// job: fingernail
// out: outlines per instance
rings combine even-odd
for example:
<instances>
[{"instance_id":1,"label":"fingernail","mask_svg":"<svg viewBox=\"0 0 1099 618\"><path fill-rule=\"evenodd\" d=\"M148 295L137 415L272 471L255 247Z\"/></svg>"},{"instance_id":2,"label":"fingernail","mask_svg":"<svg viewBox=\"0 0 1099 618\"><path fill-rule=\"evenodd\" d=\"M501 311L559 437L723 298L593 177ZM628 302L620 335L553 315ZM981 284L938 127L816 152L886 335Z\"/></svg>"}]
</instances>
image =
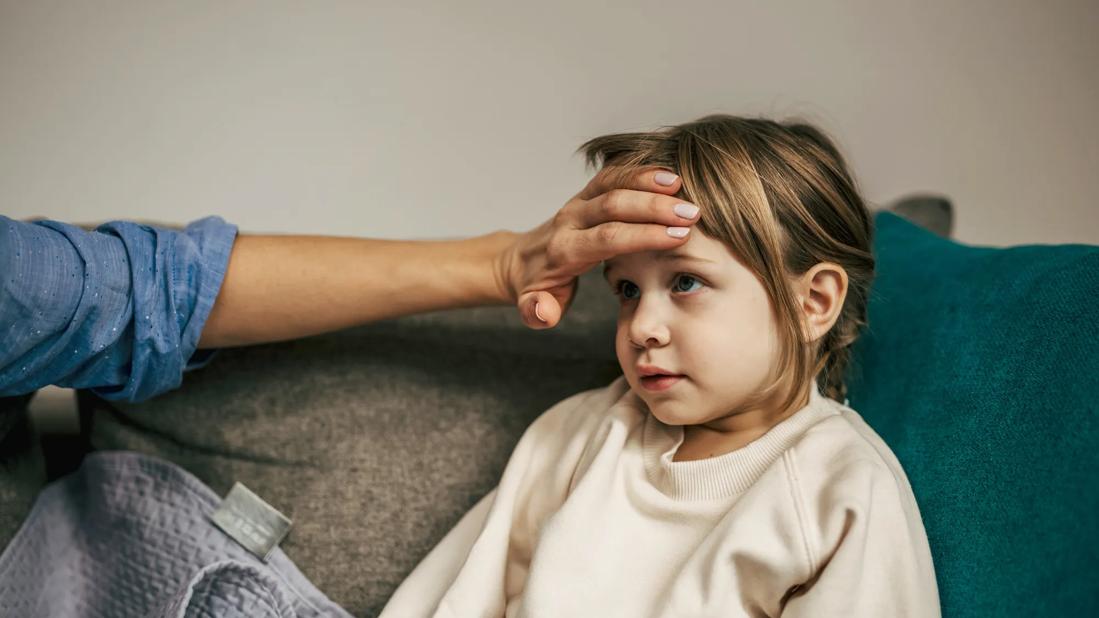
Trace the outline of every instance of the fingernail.
<instances>
[{"instance_id":1,"label":"fingernail","mask_svg":"<svg viewBox=\"0 0 1099 618\"><path fill-rule=\"evenodd\" d=\"M535 306L534 311L539 320L540 320L544 323L548 323L546 319L542 315L539 310L540 306L539 307L539 303L536 302Z\"/></svg>"},{"instance_id":2,"label":"fingernail","mask_svg":"<svg viewBox=\"0 0 1099 618\"><path fill-rule=\"evenodd\" d=\"M664 171L659 171L654 176L655 183L665 186L670 186L677 180L678 176L672 173Z\"/></svg>"},{"instance_id":3,"label":"fingernail","mask_svg":"<svg viewBox=\"0 0 1099 618\"><path fill-rule=\"evenodd\" d=\"M679 203L674 208L674 212L680 217L688 219L692 219L699 213L699 208L693 205L684 203Z\"/></svg>"},{"instance_id":4,"label":"fingernail","mask_svg":"<svg viewBox=\"0 0 1099 618\"><path fill-rule=\"evenodd\" d=\"M678 238L682 238L686 236L689 232L689 228L685 227L668 227L667 230L668 235L674 237Z\"/></svg>"}]
</instances>

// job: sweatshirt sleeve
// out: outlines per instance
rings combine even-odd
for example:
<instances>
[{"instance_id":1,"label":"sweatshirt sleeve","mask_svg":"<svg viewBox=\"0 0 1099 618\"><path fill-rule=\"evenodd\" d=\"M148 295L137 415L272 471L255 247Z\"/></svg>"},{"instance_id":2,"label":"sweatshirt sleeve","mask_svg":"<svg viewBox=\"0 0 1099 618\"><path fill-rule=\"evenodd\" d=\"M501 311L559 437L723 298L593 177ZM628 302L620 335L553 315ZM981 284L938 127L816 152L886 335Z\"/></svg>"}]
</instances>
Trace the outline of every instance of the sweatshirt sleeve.
<instances>
[{"instance_id":1,"label":"sweatshirt sleeve","mask_svg":"<svg viewBox=\"0 0 1099 618\"><path fill-rule=\"evenodd\" d=\"M785 618L825 616L866 617L940 617L938 592L930 551L917 505L905 477L896 475L885 465L863 461L848 466L839 481L808 502L809 512L820 513L806 525L806 546L815 567L811 579L798 586L788 598L781 615Z\"/></svg>"},{"instance_id":2,"label":"sweatshirt sleeve","mask_svg":"<svg viewBox=\"0 0 1099 618\"><path fill-rule=\"evenodd\" d=\"M92 389L105 398L139 401L179 386L183 371L204 360L196 351L201 332L220 289L237 232L236 227L214 216L199 220L180 231L120 221L108 223L91 232L57 221L22 222L0 217L0 396L31 392L47 384Z\"/></svg>"},{"instance_id":3,"label":"sweatshirt sleeve","mask_svg":"<svg viewBox=\"0 0 1099 618\"><path fill-rule=\"evenodd\" d=\"M484 528L487 517L496 498L497 488L484 497L469 511L462 518L416 567L390 598L381 616L385 618L392 616L430 616L435 613L447 585L455 580L463 566L471 548Z\"/></svg>"},{"instance_id":4,"label":"sweatshirt sleeve","mask_svg":"<svg viewBox=\"0 0 1099 618\"><path fill-rule=\"evenodd\" d=\"M580 393L555 404L527 429L512 454L496 489L478 503L414 570L400 586L383 610L382 617L427 616L463 618L470 616L503 616L510 600L522 595L530 562L542 525L564 503L572 476L585 444L583 426L591 422L591 410L608 407L606 388Z\"/></svg>"}]
</instances>

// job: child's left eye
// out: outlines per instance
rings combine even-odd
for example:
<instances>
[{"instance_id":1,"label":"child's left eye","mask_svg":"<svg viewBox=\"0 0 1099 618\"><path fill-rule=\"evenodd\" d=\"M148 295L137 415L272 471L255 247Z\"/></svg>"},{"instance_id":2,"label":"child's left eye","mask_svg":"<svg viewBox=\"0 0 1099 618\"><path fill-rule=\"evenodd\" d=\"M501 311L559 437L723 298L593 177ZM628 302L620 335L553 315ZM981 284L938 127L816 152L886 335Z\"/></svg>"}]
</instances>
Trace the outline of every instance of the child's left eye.
<instances>
[{"instance_id":1,"label":"child's left eye","mask_svg":"<svg viewBox=\"0 0 1099 618\"><path fill-rule=\"evenodd\" d=\"M680 275L676 280L674 287L676 292L689 292L695 289L693 284L697 284L701 287L702 283L697 278L687 275Z\"/></svg>"}]
</instances>

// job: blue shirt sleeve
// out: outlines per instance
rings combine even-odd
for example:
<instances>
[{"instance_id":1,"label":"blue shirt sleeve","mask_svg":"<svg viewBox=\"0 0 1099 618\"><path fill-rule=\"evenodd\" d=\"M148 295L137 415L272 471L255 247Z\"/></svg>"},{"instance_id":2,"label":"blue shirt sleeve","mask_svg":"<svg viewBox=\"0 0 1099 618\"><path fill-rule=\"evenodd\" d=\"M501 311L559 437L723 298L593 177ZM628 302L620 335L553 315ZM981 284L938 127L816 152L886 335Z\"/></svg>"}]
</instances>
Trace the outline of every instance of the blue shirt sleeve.
<instances>
[{"instance_id":1,"label":"blue shirt sleeve","mask_svg":"<svg viewBox=\"0 0 1099 618\"><path fill-rule=\"evenodd\" d=\"M26 393L48 384L90 389L106 399L141 401L179 386L183 371L206 359L206 355L196 355L198 340L224 279L237 228L214 216L191 223L183 232L120 221L106 223L93 232L56 221L19 222L0 215L0 397Z\"/></svg>"}]
</instances>

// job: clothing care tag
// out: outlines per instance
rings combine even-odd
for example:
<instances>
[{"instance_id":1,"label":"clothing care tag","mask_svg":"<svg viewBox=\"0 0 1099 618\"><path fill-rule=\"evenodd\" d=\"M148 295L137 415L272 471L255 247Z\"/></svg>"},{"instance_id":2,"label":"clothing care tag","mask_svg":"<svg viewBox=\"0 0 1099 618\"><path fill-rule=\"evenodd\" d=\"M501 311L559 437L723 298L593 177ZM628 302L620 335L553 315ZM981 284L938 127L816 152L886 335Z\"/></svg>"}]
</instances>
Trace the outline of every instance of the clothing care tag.
<instances>
[{"instance_id":1,"label":"clothing care tag","mask_svg":"<svg viewBox=\"0 0 1099 618\"><path fill-rule=\"evenodd\" d=\"M237 481L211 517L214 524L246 549L265 562L272 551L288 533L293 522L264 501L257 495L242 484Z\"/></svg>"}]
</instances>

